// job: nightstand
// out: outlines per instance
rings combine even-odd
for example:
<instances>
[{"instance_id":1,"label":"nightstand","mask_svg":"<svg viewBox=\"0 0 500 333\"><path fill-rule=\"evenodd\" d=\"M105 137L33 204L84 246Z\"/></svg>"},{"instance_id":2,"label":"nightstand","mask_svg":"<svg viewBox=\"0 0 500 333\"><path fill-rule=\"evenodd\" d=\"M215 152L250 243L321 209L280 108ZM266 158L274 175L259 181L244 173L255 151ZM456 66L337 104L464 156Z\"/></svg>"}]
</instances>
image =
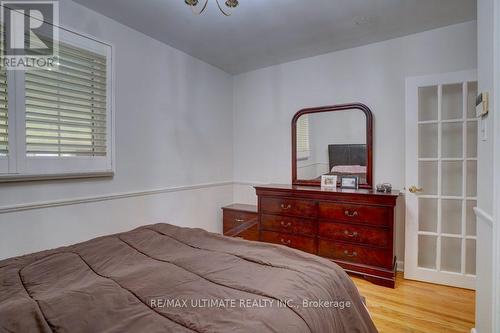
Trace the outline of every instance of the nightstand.
<instances>
[{"instance_id":1,"label":"nightstand","mask_svg":"<svg viewBox=\"0 0 500 333\"><path fill-rule=\"evenodd\" d=\"M257 207L258 206L242 204L233 204L222 208L223 212L223 231L225 236L242 238L248 240L255 241L259 240L258 218Z\"/></svg>"}]
</instances>

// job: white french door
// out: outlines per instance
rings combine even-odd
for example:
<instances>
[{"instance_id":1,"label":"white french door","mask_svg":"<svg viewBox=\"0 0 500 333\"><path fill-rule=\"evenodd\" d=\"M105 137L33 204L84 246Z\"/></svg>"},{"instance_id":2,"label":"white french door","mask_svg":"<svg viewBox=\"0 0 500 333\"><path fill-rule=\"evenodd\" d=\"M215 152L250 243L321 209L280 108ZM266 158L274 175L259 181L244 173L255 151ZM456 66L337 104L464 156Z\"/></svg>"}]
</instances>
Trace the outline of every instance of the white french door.
<instances>
[{"instance_id":1,"label":"white french door","mask_svg":"<svg viewBox=\"0 0 500 333\"><path fill-rule=\"evenodd\" d=\"M406 85L406 214L405 278L472 289L475 289L476 241L476 219L472 208L476 206L477 186L477 151L478 123L475 113L475 102L477 94L477 75L475 70L419 77L407 78Z\"/></svg>"}]
</instances>

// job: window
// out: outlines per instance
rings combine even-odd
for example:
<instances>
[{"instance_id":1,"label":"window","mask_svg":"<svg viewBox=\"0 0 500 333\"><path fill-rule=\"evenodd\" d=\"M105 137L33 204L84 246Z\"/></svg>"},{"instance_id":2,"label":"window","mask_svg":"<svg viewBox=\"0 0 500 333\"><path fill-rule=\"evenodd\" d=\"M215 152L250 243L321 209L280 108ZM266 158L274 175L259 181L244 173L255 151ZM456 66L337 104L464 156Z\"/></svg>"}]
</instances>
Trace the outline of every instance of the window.
<instances>
[{"instance_id":1,"label":"window","mask_svg":"<svg viewBox=\"0 0 500 333\"><path fill-rule=\"evenodd\" d=\"M60 29L58 69L32 69L25 71L0 71L0 175L0 179L16 177L57 176L111 173L113 169L112 155L111 64L111 47L91 39Z\"/></svg>"},{"instance_id":2,"label":"window","mask_svg":"<svg viewBox=\"0 0 500 333\"><path fill-rule=\"evenodd\" d=\"M300 159L305 159L309 158L310 153L309 134L309 120L308 115L302 115L297 121L297 157Z\"/></svg>"}]
</instances>

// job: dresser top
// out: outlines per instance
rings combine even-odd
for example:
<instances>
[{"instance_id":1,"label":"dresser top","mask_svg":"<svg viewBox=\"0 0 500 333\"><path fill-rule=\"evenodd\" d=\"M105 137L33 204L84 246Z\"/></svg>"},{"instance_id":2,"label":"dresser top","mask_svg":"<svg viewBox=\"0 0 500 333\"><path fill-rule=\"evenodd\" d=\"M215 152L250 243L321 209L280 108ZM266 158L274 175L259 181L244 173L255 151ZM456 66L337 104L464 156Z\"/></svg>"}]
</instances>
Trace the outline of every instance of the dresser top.
<instances>
[{"instance_id":1,"label":"dresser top","mask_svg":"<svg viewBox=\"0 0 500 333\"><path fill-rule=\"evenodd\" d=\"M293 191L297 192L317 194L326 194L330 193L341 194L356 194L376 196L385 197L396 197L399 195L399 191L395 190L389 193L384 193L371 189L343 189L338 187L335 189L324 189L318 186L302 186L287 184L271 184L265 185L254 186L258 190L288 191Z\"/></svg>"},{"instance_id":2,"label":"dresser top","mask_svg":"<svg viewBox=\"0 0 500 333\"><path fill-rule=\"evenodd\" d=\"M257 206L255 205L241 204L235 203L237 204L232 204L221 208L224 210L228 210L241 211L251 213L257 213Z\"/></svg>"}]
</instances>

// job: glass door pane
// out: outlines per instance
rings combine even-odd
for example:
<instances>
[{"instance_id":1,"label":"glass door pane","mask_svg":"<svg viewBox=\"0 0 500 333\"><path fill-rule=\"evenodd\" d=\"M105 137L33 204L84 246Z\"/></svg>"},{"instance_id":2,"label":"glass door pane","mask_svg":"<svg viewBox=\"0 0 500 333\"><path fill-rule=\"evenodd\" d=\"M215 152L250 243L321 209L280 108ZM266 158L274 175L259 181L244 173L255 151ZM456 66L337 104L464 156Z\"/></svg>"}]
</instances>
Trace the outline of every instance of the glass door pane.
<instances>
[{"instance_id":1,"label":"glass door pane","mask_svg":"<svg viewBox=\"0 0 500 333\"><path fill-rule=\"evenodd\" d=\"M438 144L437 146L438 139L438 124L428 123L423 123L419 125L419 158L438 158Z\"/></svg>"},{"instance_id":2,"label":"glass door pane","mask_svg":"<svg viewBox=\"0 0 500 333\"><path fill-rule=\"evenodd\" d=\"M463 194L462 190L463 166L463 161L442 161L441 164L442 185L442 189L441 194L445 196L462 196Z\"/></svg>"},{"instance_id":3,"label":"glass door pane","mask_svg":"<svg viewBox=\"0 0 500 333\"><path fill-rule=\"evenodd\" d=\"M424 194L434 195L438 194L438 161L419 161L419 176L420 182L419 180L420 185L423 189Z\"/></svg>"},{"instance_id":4,"label":"glass door pane","mask_svg":"<svg viewBox=\"0 0 500 333\"><path fill-rule=\"evenodd\" d=\"M441 265L440 269L444 271L457 273L461 272L461 252L462 242L460 238L456 238L446 237L442 236L441 239Z\"/></svg>"},{"instance_id":5,"label":"glass door pane","mask_svg":"<svg viewBox=\"0 0 500 333\"><path fill-rule=\"evenodd\" d=\"M442 85L442 105L441 120L462 119L463 113L463 85L461 84Z\"/></svg>"},{"instance_id":6,"label":"glass door pane","mask_svg":"<svg viewBox=\"0 0 500 333\"><path fill-rule=\"evenodd\" d=\"M447 123L442 123L442 158L462 158L463 154L463 122L451 122Z\"/></svg>"},{"instance_id":7,"label":"glass door pane","mask_svg":"<svg viewBox=\"0 0 500 333\"><path fill-rule=\"evenodd\" d=\"M463 200L443 199L441 202L441 215L442 219L441 228L441 232L445 234L451 234L455 235L460 236L462 232L462 208Z\"/></svg>"},{"instance_id":8,"label":"glass door pane","mask_svg":"<svg viewBox=\"0 0 500 333\"><path fill-rule=\"evenodd\" d=\"M419 235L418 242L419 251L418 252L418 266L425 268L436 269L437 247L437 237L428 235Z\"/></svg>"},{"instance_id":9,"label":"glass door pane","mask_svg":"<svg viewBox=\"0 0 500 333\"><path fill-rule=\"evenodd\" d=\"M437 121L438 117L438 86L433 86L429 87L419 87L419 115L418 117L419 121Z\"/></svg>"},{"instance_id":10,"label":"glass door pane","mask_svg":"<svg viewBox=\"0 0 500 333\"><path fill-rule=\"evenodd\" d=\"M430 232L437 233L438 205L438 200L430 198L419 198L420 215L419 224L419 231Z\"/></svg>"}]
</instances>

